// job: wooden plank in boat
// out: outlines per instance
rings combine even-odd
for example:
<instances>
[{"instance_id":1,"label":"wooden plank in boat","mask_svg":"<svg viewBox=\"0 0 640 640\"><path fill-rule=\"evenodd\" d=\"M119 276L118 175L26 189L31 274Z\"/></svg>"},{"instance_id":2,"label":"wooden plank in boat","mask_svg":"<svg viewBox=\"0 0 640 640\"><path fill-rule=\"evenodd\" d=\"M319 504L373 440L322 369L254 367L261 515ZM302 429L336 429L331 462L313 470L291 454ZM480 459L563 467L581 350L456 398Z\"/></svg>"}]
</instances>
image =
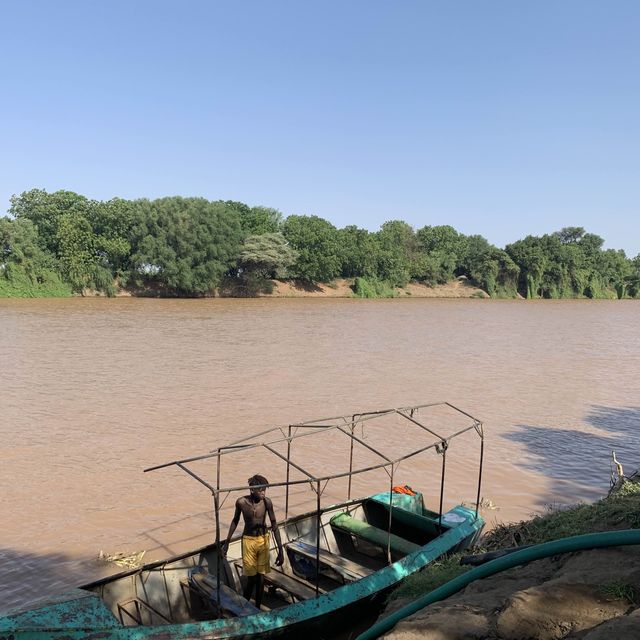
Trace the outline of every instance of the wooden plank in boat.
<instances>
[{"instance_id":1,"label":"wooden plank in boat","mask_svg":"<svg viewBox=\"0 0 640 640\"><path fill-rule=\"evenodd\" d=\"M345 558L329 552L323 549L319 549L319 556L320 563L329 567L341 575L347 581L352 582L372 574L375 571ZM302 541L294 541L286 544L288 549L309 559L315 561L316 557L316 546Z\"/></svg>"},{"instance_id":2,"label":"wooden plank in boat","mask_svg":"<svg viewBox=\"0 0 640 640\"><path fill-rule=\"evenodd\" d=\"M220 607L222 611L232 616L238 617L255 614L261 611L242 596L223 583L220 583ZM189 579L190 583L197 592L204 596L213 607L217 608L218 602L217 585L217 581L216 577L205 573L192 573Z\"/></svg>"},{"instance_id":3,"label":"wooden plank in boat","mask_svg":"<svg viewBox=\"0 0 640 640\"><path fill-rule=\"evenodd\" d=\"M264 576L266 583L282 589L298 600L308 600L316 597L316 593L315 589L297 579L278 571L272 570ZM320 595L325 592L321 588L319 591Z\"/></svg>"},{"instance_id":4,"label":"wooden plank in boat","mask_svg":"<svg viewBox=\"0 0 640 640\"><path fill-rule=\"evenodd\" d=\"M272 567L270 572L264 575L265 584L279 588L291 595L295 600L299 601L311 599L316 597L316 593L315 588L295 577L290 576ZM235 566L239 572L242 570L242 562L236 562ZM319 588L319 595L326 592L323 588Z\"/></svg>"}]
</instances>

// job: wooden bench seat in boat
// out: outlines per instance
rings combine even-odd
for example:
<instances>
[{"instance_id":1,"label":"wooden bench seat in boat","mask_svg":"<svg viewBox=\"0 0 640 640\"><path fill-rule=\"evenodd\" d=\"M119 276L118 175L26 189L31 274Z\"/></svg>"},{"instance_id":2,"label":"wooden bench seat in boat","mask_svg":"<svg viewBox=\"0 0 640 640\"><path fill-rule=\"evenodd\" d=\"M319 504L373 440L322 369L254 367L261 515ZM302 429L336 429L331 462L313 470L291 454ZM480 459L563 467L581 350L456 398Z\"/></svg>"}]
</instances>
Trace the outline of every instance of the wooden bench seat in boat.
<instances>
[{"instance_id":1,"label":"wooden bench seat in boat","mask_svg":"<svg viewBox=\"0 0 640 640\"><path fill-rule=\"evenodd\" d=\"M241 595L237 593L231 588L223 583L220 583L220 613L229 617L238 617L250 615L261 612L259 609ZM218 607L218 598L217 581L216 576L207 573L199 572L193 572L188 579L188 583L190 587L204 598L210 603L215 611Z\"/></svg>"},{"instance_id":2,"label":"wooden bench seat in boat","mask_svg":"<svg viewBox=\"0 0 640 640\"><path fill-rule=\"evenodd\" d=\"M320 564L328 567L337 573L347 582L353 582L372 574L375 571L362 565L322 549L319 549L319 558ZM315 545L298 540L287 543L285 546L287 550L315 562L317 549Z\"/></svg>"},{"instance_id":3,"label":"wooden bench seat in boat","mask_svg":"<svg viewBox=\"0 0 640 640\"><path fill-rule=\"evenodd\" d=\"M395 555L403 556L408 555L419 549L420 545L409 541L393 533L389 535L387 531L374 526L350 516L346 513L341 513L331 518L330 522L332 527L349 534L360 538L375 545L386 549L389 543L391 551Z\"/></svg>"},{"instance_id":4,"label":"wooden bench seat in boat","mask_svg":"<svg viewBox=\"0 0 640 640\"><path fill-rule=\"evenodd\" d=\"M265 584L280 588L290 594L294 599L299 601L312 599L316 597L316 592L314 588L304 583L298 579L287 575L272 568L270 572L264 576ZM319 591L320 595L325 592L321 588Z\"/></svg>"},{"instance_id":5,"label":"wooden bench seat in boat","mask_svg":"<svg viewBox=\"0 0 640 640\"><path fill-rule=\"evenodd\" d=\"M264 575L265 585L279 588L286 592L296 601L301 601L316 598L316 593L315 588L297 578L288 575L282 572L277 570L272 567L270 572ZM235 565L239 572L242 568L242 562L236 562ZM319 589L320 594L325 593L324 589Z\"/></svg>"}]
</instances>

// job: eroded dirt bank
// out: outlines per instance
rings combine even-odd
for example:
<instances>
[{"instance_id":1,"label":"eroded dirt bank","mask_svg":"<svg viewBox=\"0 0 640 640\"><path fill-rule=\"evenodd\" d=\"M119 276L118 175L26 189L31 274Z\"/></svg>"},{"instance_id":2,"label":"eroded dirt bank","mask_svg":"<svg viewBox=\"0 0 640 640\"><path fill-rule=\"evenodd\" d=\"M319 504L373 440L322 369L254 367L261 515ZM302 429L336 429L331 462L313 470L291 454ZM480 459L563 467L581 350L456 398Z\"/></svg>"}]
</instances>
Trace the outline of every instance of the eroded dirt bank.
<instances>
[{"instance_id":1,"label":"eroded dirt bank","mask_svg":"<svg viewBox=\"0 0 640 640\"><path fill-rule=\"evenodd\" d=\"M637 603L640 590L640 547L619 547L568 554L536 561L472 583L461 592L443 601L432 605L405 619L384 637L396 640L556 640L563 639L600 640L640 638L640 610ZM383 617L407 604L408 600L396 600L391 602Z\"/></svg>"},{"instance_id":2,"label":"eroded dirt bank","mask_svg":"<svg viewBox=\"0 0 640 640\"><path fill-rule=\"evenodd\" d=\"M352 280L344 279L339 279L329 284L321 284L313 285L299 283L295 281L285 281L273 280L275 286L273 292L269 294L260 294L261 297L353 297ZM445 284L430 287L423 284L411 283L403 288L396 288L396 297L447 298L489 297L487 293L471 284L464 276Z\"/></svg>"}]
</instances>

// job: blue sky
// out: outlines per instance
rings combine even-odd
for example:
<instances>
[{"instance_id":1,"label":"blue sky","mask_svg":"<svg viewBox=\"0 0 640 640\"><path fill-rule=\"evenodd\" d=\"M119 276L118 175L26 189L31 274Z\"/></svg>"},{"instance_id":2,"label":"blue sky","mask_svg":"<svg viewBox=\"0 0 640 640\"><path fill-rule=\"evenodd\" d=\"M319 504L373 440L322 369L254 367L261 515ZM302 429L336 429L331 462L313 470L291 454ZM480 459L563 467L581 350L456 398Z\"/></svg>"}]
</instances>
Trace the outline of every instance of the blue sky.
<instances>
[{"instance_id":1,"label":"blue sky","mask_svg":"<svg viewBox=\"0 0 640 640\"><path fill-rule=\"evenodd\" d=\"M10 196L31 188L68 189L98 199L184 195L236 200L278 208L285 214L316 214L341 227L351 223L375 231L385 220L402 219L415 226L449 224L465 234L481 234L500 248L529 234L540 235L568 226L581 226L604 237L606 248L624 249L631 258L640 250L640 3L575 1L305 1L74 1L0 0L0 213L8 208Z\"/></svg>"}]
</instances>

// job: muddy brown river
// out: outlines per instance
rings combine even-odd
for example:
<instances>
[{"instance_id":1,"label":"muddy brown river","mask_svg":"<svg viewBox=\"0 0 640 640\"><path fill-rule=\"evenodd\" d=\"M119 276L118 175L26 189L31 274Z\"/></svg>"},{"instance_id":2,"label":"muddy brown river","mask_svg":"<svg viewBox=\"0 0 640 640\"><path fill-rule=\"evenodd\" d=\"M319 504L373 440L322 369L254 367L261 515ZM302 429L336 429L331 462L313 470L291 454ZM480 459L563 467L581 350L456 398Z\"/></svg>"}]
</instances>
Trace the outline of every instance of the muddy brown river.
<instances>
[{"instance_id":1,"label":"muddy brown river","mask_svg":"<svg viewBox=\"0 0 640 640\"><path fill-rule=\"evenodd\" d=\"M172 469L143 474L144 467L203 453L270 425L445 399L483 420L486 428L486 450L482 494L488 506L483 513L489 524L528 517L550 505L595 499L608 490L612 449L630 472L640 465L640 341L638 337L640 301L343 300L309 299L204 300L72 299L68 300L0 300L0 430L2 461L0 468L0 612L96 578L114 567L96 562L97 553L146 551L145 559L158 559L213 540L212 496L188 475ZM464 445L449 451L446 502L473 502L478 450ZM239 458L227 471L242 479L255 472L274 477L283 471L271 460ZM344 452L330 446L300 451L318 466L329 471L344 462ZM292 495L292 509L300 511L315 503L309 488L297 488ZM375 491L387 489L375 478L359 481L358 489ZM432 505L438 498L438 488L425 478L422 489ZM412 474L406 465L398 471L398 482ZM282 496L273 490L275 507L282 509Z\"/></svg>"}]
</instances>

